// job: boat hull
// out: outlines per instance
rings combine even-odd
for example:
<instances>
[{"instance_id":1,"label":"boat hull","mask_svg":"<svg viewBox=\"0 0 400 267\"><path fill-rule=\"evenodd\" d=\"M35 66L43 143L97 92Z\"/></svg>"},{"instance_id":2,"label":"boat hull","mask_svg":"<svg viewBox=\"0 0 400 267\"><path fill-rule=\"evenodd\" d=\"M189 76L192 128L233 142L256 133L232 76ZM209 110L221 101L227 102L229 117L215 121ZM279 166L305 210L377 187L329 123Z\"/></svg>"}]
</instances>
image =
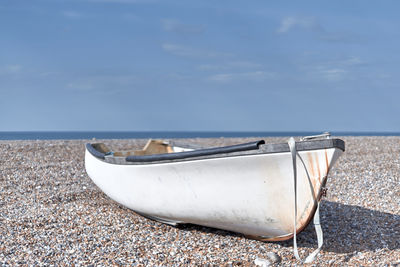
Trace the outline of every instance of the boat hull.
<instances>
[{"instance_id":1,"label":"boat hull","mask_svg":"<svg viewBox=\"0 0 400 267\"><path fill-rule=\"evenodd\" d=\"M290 152L247 155L160 163L124 165L108 163L94 156L86 149L85 160L86 170L89 176L98 187L113 200L141 214L170 224L189 223L207 226L241 233L256 238L267 240L283 240L291 238L293 234L294 200L294 184L292 160ZM334 147L298 152L297 169L297 232L303 230L313 216L322 188L326 181L329 170L341 153L340 149Z\"/></svg>"}]
</instances>

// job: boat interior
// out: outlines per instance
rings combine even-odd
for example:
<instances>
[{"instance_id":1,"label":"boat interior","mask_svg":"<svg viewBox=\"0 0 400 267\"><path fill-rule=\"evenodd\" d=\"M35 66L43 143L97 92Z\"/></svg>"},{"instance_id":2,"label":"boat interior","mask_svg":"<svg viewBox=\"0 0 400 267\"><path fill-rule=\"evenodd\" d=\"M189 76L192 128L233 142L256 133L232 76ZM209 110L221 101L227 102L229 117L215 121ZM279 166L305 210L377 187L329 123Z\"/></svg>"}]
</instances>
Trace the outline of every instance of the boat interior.
<instances>
[{"instance_id":1,"label":"boat interior","mask_svg":"<svg viewBox=\"0 0 400 267\"><path fill-rule=\"evenodd\" d=\"M264 140L236 145L222 147L206 148L190 145L181 145L178 143L160 140L149 140L142 150L124 151L112 152L107 146L102 143L86 144L87 150L94 156L103 159L111 160L118 159L123 159L130 162L147 162L163 160L172 160L214 155L239 152L251 150L258 150L260 145L265 144Z\"/></svg>"},{"instance_id":2,"label":"boat interior","mask_svg":"<svg viewBox=\"0 0 400 267\"><path fill-rule=\"evenodd\" d=\"M133 155L138 156L161 154L177 152L176 147L167 142L166 142L162 140L155 140L149 139L151 140L148 140L145 146L140 150L122 151L112 152L105 144L101 143L92 144L93 147L98 151L105 154L106 155L113 155L116 157L125 157ZM187 150L191 150L193 149L185 148L181 148Z\"/></svg>"}]
</instances>

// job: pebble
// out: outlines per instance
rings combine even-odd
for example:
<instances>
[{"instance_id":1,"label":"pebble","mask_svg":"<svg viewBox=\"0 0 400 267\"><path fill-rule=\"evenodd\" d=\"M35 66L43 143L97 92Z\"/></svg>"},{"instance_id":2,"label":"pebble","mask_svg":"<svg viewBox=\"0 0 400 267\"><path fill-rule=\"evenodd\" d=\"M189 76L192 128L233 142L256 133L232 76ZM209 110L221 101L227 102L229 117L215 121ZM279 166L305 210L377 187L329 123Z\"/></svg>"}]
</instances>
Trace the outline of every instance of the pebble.
<instances>
[{"instance_id":1,"label":"pebble","mask_svg":"<svg viewBox=\"0 0 400 267\"><path fill-rule=\"evenodd\" d=\"M0 260L1 266L32 265L80 265L103 266L118 265L141 266L254 266L256 259L259 266L278 265L286 266L300 264L293 256L293 244L291 240L282 242L262 242L246 238L239 234L193 225L173 227L144 218L108 198L87 176L84 165L84 144L91 140L4 141L0 142ZM330 265L371 266L395 266L400 264L400 137L342 137L346 143L346 151L331 170L327 181L328 195L322 199L320 207L321 223L324 230L324 246L313 264L320 266ZM317 245L312 222L298 237L299 254L303 257L313 251ZM205 146L220 146L252 141L260 138L226 138L204 139L196 138L183 141ZM142 139L121 140L95 140L105 143L114 150L139 149L147 142ZM286 138L262 138L269 142L286 142Z\"/></svg>"},{"instance_id":2,"label":"pebble","mask_svg":"<svg viewBox=\"0 0 400 267\"><path fill-rule=\"evenodd\" d=\"M281 260L280 256L274 252L269 252L265 255L274 263L279 263Z\"/></svg>"},{"instance_id":3,"label":"pebble","mask_svg":"<svg viewBox=\"0 0 400 267\"><path fill-rule=\"evenodd\" d=\"M271 266L271 262L267 259L257 258L256 260L255 258L254 264L258 266L264 267Z\"/></svg>"}]
</instances>

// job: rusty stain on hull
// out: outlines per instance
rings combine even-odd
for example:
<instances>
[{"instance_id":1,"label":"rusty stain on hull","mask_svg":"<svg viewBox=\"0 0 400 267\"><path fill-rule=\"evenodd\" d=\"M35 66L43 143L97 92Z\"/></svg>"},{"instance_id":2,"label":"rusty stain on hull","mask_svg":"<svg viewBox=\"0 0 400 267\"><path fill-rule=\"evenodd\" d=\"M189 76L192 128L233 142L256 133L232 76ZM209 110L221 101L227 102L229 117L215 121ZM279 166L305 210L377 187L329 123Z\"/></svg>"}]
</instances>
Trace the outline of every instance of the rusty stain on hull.
<instances>
[{"instance_id":1,"label":"rusty stain on hull","mask_svg":"<svg viewBox=\"0 0 400 267\"><path fill-rule=\"evenodd\" d=\"M329 163L327 154L327 150L325 148L325 154L326 168L326 174L330 173L329 172Z\"/></svg>"},{"instance_id":2,"label":"rusty stain on hull","mask_svg":"<svg viewBox=\"0 0 400 267\"><path fill-rule=\"evenodd\" d=\"M316 165L318 173L318 179L321 184L321 174L319 162L319 158L317 154L316 156Z\"/></svg>"},{"instance_id":3,"label":"rusty stain on hull","mask_svg":"<svg viewBox=\"0 0 400 267\"><path fill-rule=\"evenodd\" d=\"M321 174L321 170L319 160L318 154L313 154L311 153L307 155L309 168L308 169L312 178L317 178L321 184L321 177L325 176ZM327 157L326 158L327 160Z\"/></svg>"},{"instance_id":4,"label":"rusty stain on hull","mask_svg":"<svg viewBox=\"0 0 400 267\"><path fill-rule=\"evenodd\" d=\"M311 177L315 177L315 172L314 167L312 154L310 152L307 157L308 157L309 167L311 168L308 168L310 172L311 176Z\"/></svg>"},{"instance_id":5,"label":"rusty stain on hull","mask_svg":"<svg viewBox=\"0 0 400 267\"><path fill-rule=\"evenodd\" d=\"M325 149L326 170L326 174L323 168L321 168L319 158L317 153L309 153L307 156L307 161L300 160L303 164L304 169L312 187L312 195L313 201L308 204L298 219L296 233L302 232L308 225L312 220L317 207L317 204L320 199L322 195L321 187L326 181L329 168L329 164L328 159L327 152ZM274 237L270 237L252 236L246 235L246 237L262 241L282 241L287 240L293 238L293 234L289 234L282 236ZM324 173L321 173L321 169L324 171Z\"/></svg>"},{"instance_id":6,"label":"rusty stain on hull","mask_svg":"<svg viewBox=\"0 0 400 267\"><path fill-rule=\"evenodd\" d=\"M319 171L318 160L314 163L313 159L312 154L309 154L308 157L308 168L306 168L310 170L309 180L311 181L313 192L313 196L315 200L315 195L318 194L319 186L317 188L317 181L320 181L320 177L318 176L317 178L315 171L315 169L318 169ZM315 165L317 166L314 166Z\"/></svg>"},{"instance_id":7,"label":"rusty stain on hull","mask_svg":"<svg viewBox=\"0 0 400 267\"><path fill-rule=\"evenodd\" d=\"M306 161L301 160L303 164L304 169L312 186L312 196L314 201L307 205L302 215L298 219L296 232L297 234L303 231L308 225L312 220L314 215L317 208L317 204L321 199L324 193L323 187L324 187L327 181L329 170L329 161L328 152L326 148L323 153L320 151L320 156L325 157L325 162L326 166L319 165L324 163L322 157L320 162L318 153L308 153ZM254 239L261 241L284 241L293 238L294 234L293 233L282 236L269 237L263 236L258 236L244 235L249 238ZM303 216L307 214L309 216Z\"/></svg>"}]
</instances>

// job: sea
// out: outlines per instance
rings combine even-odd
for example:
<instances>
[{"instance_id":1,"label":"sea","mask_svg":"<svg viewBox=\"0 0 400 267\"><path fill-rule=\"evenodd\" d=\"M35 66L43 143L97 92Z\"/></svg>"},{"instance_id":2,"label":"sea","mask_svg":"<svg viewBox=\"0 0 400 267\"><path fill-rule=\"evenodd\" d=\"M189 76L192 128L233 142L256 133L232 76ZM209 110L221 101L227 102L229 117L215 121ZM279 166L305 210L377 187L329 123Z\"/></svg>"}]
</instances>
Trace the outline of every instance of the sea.
<instances>
[{"instance_id":1,"label":"sea","mask_svg":"<svg viewBox=\"0 0 400 267\"><path fill-rule=\"evenodd\" d=\"M298 132L294 131L290 132L260 131L181 131L0 131L0 140L51 140L60 139L64 140L77 139L136 139L159 138L218 138L225 137L229 138L234 137L242 138L247 137L278 137L301 136L307 136L320 134L323 132ZM400 132L337 132L333 131L330 133L334 136L400 136Z\"/></svg>"}]
</instances>

